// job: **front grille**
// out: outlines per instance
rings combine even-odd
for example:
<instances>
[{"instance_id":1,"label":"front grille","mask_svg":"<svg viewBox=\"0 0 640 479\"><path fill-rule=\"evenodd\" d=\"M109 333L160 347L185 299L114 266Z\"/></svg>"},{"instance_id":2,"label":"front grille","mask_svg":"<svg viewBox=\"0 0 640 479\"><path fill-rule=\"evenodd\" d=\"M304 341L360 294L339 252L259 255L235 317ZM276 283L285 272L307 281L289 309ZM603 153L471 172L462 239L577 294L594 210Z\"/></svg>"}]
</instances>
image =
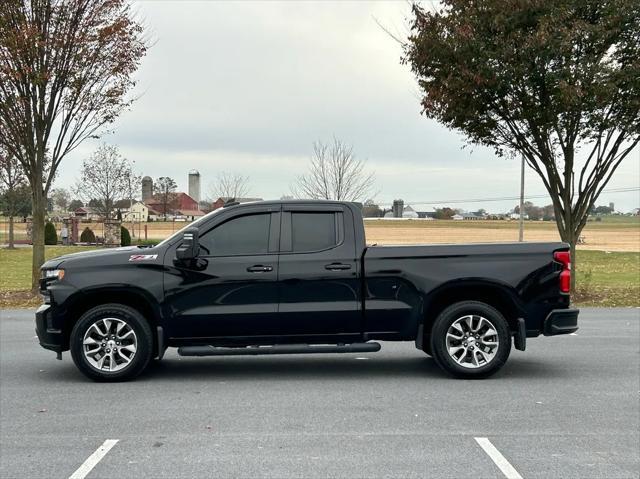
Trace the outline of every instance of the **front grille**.
<instances>
[{"instance_id":1,"label":"front grille","mask_svg":"<svg viewBox=\"0 0 640 479\"><path fill-rule=\"evenodd\" d=\"M39 282L39 291L42 297L45 304L50 304L51 300L51 296L49 291L48 288L49 283L50 283L57 278L41 278Z\"/></svg>"}]
</instances>

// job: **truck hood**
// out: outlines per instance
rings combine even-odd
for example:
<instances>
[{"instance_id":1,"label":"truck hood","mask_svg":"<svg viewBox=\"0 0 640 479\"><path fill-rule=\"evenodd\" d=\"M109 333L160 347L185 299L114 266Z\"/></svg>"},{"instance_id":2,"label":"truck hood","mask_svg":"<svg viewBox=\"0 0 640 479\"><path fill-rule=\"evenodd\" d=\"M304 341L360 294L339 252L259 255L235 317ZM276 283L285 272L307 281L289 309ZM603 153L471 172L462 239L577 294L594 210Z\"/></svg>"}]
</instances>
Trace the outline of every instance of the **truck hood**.
<instances>
[{"instance_id":1,"label":"truck hood","mask_svg":"<svg viewBox=\"0 0 640 479\"><path fill-rule=\"evenodd\" d=\"M54 269L59 267L64 263L69 261L84 260L90 261L99 259L104 260L108 260L108 257L113 257L114 261L128 254L132 254L140 252L145 252L151 250L151 248L141 248L137 246L126 246L128 247L110 248L104 248L68 254L51 259L45 262L42 268L45 269Z\"/></svg>"}]
</instances>

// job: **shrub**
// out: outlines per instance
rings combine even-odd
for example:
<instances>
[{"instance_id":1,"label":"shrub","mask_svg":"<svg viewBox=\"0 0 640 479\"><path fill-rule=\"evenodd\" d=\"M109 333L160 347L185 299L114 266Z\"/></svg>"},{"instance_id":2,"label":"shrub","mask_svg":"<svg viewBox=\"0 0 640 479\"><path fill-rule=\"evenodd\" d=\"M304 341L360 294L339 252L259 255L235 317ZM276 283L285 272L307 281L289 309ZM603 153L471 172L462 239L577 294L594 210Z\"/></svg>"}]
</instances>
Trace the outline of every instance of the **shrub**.
<instances>
[{"instance_id":1,"label":"shrub","mask_svg":"<svg viewBox=\"0 0 640 479\"><path fill-rule=\"evenodd\" d=\"M121 226L121 233L120 231L121 237L121 246L127 246L131 245L131 237L129 232L127 228L123 226Z\"/></svg>"},{"instance_id":2,"label":"shrub","mask_svg":"<svg viewBox=\"0 0 640 479\"><path fill-rule=\"evenodd\" d=\"M85 228L82 232L80 237L80 241L84 243L96 243L96 237L94 233L89 227L85 227Z\"/></svg>"},{"instance_id":3,"label":"shrub","mask_svg":"<svg viewBox=\"0 0 640 479\"><path fill-rule=\"evenodd\" d=\"M56 230L54 225L50 222L46 222L45 227L45 233L44 237L45 245L57 245L58 241Z\"/></svg>"}]
</instances>

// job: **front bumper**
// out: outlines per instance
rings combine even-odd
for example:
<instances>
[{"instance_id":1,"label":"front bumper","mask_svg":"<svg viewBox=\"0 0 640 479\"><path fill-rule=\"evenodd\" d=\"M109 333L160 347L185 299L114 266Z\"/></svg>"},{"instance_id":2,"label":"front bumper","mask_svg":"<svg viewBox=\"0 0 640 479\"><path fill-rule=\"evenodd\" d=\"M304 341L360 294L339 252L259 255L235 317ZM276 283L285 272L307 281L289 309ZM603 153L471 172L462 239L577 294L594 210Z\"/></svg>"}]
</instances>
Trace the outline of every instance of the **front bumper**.
<instances>
[{"instance_id":1,"label":"front bumper","mask_svg":"<svg viewBox=\"0 0 640 479\"><path fill-rule=\"evenodd\" d=\"M36 332L40 344L43 348L58 352L63 352L63 335L61 330L52 327L52 309L50 304L43 304L36 310Z\"/></svg>"},{"instance_id":2,"label":"front bumper","mask_svg":"<svg viewBox=\"0 0 640 479\"><path fill-rule=\"evenodd\" d=\"M578 330L578 319L579 309L557 309L552 311L551 311L544 321L544 330L543 335L548 336L566 334L572 333Z\"/></svg>"}]
</instances>

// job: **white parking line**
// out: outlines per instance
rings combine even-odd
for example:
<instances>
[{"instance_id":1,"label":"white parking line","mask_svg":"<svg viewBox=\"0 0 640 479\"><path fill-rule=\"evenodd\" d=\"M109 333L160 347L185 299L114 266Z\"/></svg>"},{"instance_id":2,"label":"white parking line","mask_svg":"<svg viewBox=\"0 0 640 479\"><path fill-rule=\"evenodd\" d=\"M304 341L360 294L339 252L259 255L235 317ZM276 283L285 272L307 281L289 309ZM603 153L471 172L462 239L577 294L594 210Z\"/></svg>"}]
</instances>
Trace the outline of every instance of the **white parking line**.
<instances>
[{"instance_id":1,"label":"white parking line","mask_svg":"<svg viewBox=\"0 0 640 479\"><path fill-rule=\"evenodd\" d=\"M98 463L109 451L119 440L108 439L91 455L85 461L68 479L84 479Z\"/></svg>"},{"instance_id":2,"label":"white parking line","mask_svg":"<svg viewBox=\"0 0 640 479\"><path fill-rule=\"evenodd\" d=\"M507 479L524 479L507 460L495 447L489 440L488 438L476 437L474 439L502 472Z\"/></svg>"}]
</instances>

